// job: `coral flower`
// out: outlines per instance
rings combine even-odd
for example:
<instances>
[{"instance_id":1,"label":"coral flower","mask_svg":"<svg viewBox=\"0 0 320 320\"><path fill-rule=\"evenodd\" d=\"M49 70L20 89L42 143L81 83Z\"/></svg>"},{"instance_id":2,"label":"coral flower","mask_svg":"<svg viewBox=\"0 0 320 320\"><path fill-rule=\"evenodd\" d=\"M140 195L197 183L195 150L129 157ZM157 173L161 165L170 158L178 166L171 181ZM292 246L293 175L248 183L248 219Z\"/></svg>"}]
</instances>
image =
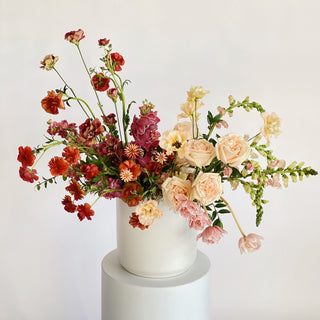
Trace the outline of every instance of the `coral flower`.
<instances>
[{"instance_id":1,"label":"coral flower","mask_svg":"<svg viewBox=\"0 0 320 320\"><path fill-rule=\"evenodd\" d=\"M142 196L140 195L142 191L142 187L139 183L129 182L130 183L126 183L122 191L120 198L122 200L130 207L135 206L137 206L142 199Z\"/></svg>"},{"instance_id":2,"label":"coral flower","mask_svg":"<svg viewBox=\"0 0 320 320\"><path fill-rule=\"evenodd\" d=\"M71 213L75 212L77 207L72 201L70 196L66 195L64 199L62 201L63 206L64 204L64 208L67 212L71 212Z\"/></svg>"},{"instance_id":3,"label":"coral flower","mask_svg":"<svg viewBox=\"0 0 320 320\"><path fill-rule=\"evenodd\" d=\"M112 53L110 54L111 62L114 67L114 71L120 71L122 70L121 66L124 65L125 61L122 56L119 53L115 52L117 53Z\"/></svg>"},{"instance_id":4,"label":"coral flower","mask_svg":"<svg viewBox=\"0 0 320 320\"><path fill-rule=\"evenodd\" d=\"M134 160L130 159L125 161L119 165L120 175L121 179L125 181L126 182L128 182L136 180L137 178L141 173L141 169L140 165L135 163Z\"/></svg>"},{"instance_id":5,"label":"coral flower","mask_svg":"<svg viewBox=\"0 0 320 320\"><path fill-rule=\"evenodd\" d=\"M208 226L204 231L197 236L197 240L201 238L202 238L202 241L206 243L211 244L219 242L223 234L227 233L225 230L217 226Z\"/></svg>"},{"instance_id":6,"label":"coral flower","mask_svg":"<svg viewBox=\"0 0 320 320\"><path fill-rule=\"evenodd\" d=\"M101 73L94 75L92 78L92 83L95 89L95 90L103 92L104 91L108 90L109 86L110 80L109 78L105 77L103 73Z\"/></svg>"},{"instance_id":7,"label":"coral flower","mask_svg":"<svg viewBox=\"0 0 320 320\"><path fill-rule=\"evenodd\" d=\"M70 164L66 160L61 157L57 157L57 156L53 158L52 158L48 164L51 174L54 176L64 175L67 174Z\"/></svg>"},{"instance_id":8,"label":"coral flower","mask_svg":"<svg viewBox=\"0 0 320 320\"><path fill-rule=\"evenodd\" d=\"M78 29L78 31L71 31L65 34L65 40L66 40L74 44L78 45L80 40L83 40L81 39L85 38L84 31L82 29Z\"/></svg>"},{"instance_id":9,"label":"coral flower","mask_svg":"<svg viewBox=\"0 0 320 320\"><path fill-rule=\"evenodd\" d=\"M81 168L81 172L85 174L85 177L88 181L99 174L99 170L97 166L94 164L83 164Z\"/></svg>"},{"instance_id":10,"label":"coral flower","mask_svg":"<svg viewBox=\"0 0 320 320\"><path fill-rule=\"evenodd\" d=\"M31 169L27 167L22 166L21 168L20 166L19 173L20 177L25 181L32 183L37 180L38 180L39 177L35 174L37 174L37 171L35 169Z\"/></svg>"},{"instance_id":11,"label":"coral flower","mask_svg":"<svg viewBox=\"0 0 320 320\"><path fill-rule=\"evenodd\" d=\"M76 165L80 159L80 153L79 149L73 146L68 146L64 148L63 151L62 155L65 159L70 165Z\"/></svg>"},{"instance_id":12,"label":"coral flower","mask_svg":"<svg viewBox=\"0 0 320 320\"><path fill-rule=\"evenodd\" d=\"M239 239L239 247L241 255L243 253L251 252L255 251L259 249L261 245L261 240L263 240L263 237L259 235L251 233L246 236L243 236L243 237Z\"/></svg>"},{"instance_id":13,"label":"coral flower","mask_svg":"<svg viewBox=\"0 0 320 320\"><path fill-rule=\"evenodd\" d=\"M59 109L65 109L64 102L63 104L62 98L63 94L61 93L56 94L54 90L46 92L48 93L46 97L41 100L41 104L43 109L48 113L53 114L58 114L59 112L58 108Z\"/></svg>"},{"instance_id":14,"label":"coral flower","mask_svg":"<svg viewBox=\"0 0 320 320\"><path fill-rule=\"evenodd\" d=\"M86 194L87 193L83 190L82 190L80 185L76 180L72 179L70 185L65 188L71 195L73 195L75 200L81 200Z\"/></svg>"},{"instance_id":15,"label":"coral flower","mask_svg":"<svg viewBox=\"0 0 320 320\"><path fill-rule=\"evenodd\" d=\"M32 166L34 163L36 156L32 153L32 149L28 146L24 147L20 146L18 150L19 150L19 153L17 159L20 163L21 162L23 167Z\"/></svg>"},{"instance_id":16,"label":"coral flower","mask_svg":"<svg viewBox=\"0 0 320 320\"><path fill-rule=\"evenodd\" d=\"M78 213L78 217L80 220L81 221L85 218L89 219L87 220L92 220L91 217L92 216L94 215L94 211L91 208L90 204L86 203L83 205L78 205L77 209Z\"/></svg>"}]
</instances>

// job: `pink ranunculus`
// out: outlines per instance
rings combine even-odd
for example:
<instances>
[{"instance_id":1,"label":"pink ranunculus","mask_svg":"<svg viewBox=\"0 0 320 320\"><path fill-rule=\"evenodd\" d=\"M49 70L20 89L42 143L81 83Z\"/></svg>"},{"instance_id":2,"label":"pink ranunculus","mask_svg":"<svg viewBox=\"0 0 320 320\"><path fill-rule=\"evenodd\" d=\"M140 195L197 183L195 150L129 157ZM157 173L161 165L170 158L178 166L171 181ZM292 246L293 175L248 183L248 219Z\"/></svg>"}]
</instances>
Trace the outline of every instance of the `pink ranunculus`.
<instances>
[{"instance_id":1,"label":"pink ranunculus","mask_svg":"<svg viewBox=\"0 0 320 320\"><path fill-rule=\"evenodd\" d=\"M201 209L194 201L189 200L187 196L184 194L177 194L175 197L178 202L178 205L176 211L180 213L182 217L189 218L198 214Z\"/></svg>"},{"instance_id":2,"label":"pink ranunculus","mask_svg":"<svg viewBox=\"0 0 320 320\"><path fill-rule=\"evenodd\" d=\"M225 230L217 226L208 226L204 231L197 236L197 240L201 238L202 238L202 241L206 243L211 244L219 242L223 234L227 233Z\"/></svg>"},{"instance_id":3,"label":"pink ranunculus","mask_svg":"<svg viewBox=\"0 0 320 320\"><path fill-rule=\"evenodd\" d=\"M211 225L211 220L206 213L201 210L198 213L198 214L190 216L189 221L189 227L198 230L202 230L207 226Z\"/></svg>"},{"instance_id":4,"label":"pink ranunculus","mask_svg":"<svg viewBox=\"0 0 320 320\"><path fill-rule=\"evenodd\" d=\"M239 239L239 247L241 255L243 253L251 252L255 251L259 249L261 245L261 240L263 240L263 237L259 235L252 233L251 233L246 236L243 236L243 237Z\"/></svg>"}]
</instances>

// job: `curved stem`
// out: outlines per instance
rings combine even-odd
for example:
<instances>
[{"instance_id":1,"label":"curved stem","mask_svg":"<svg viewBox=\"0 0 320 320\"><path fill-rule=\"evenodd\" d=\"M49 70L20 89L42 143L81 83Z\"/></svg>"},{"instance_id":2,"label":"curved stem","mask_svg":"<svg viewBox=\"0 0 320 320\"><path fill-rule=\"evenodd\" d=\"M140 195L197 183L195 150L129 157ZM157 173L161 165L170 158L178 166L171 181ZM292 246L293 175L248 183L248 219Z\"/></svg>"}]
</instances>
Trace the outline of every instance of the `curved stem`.
<instances>
[{"instance_id":1,"label":"curved stem","mask_svg":"<svg viewBox=\"0 0 320 320\"><path fill-rule=\"evenodd\" d=\"M95 118L95 116L90 107L86 102L86 101L80 98L68 96L67 94L63 94L68 98L74 100L76 100L80 102L80 101L86 105L91 114L93 118L94 120ZM88 118L90 118L89 115Z\"/></svg>"},{"instance_id":2,"label":"curved stem","mask_svg":"<svg viewBox=\"0 0 320 320\"><path fill-rule=\"evenodd\" d=\"M240 232L243 236L246 236L242 229L241 228L239 223L232 209L227 201L222 197L219 198L226 204L226 205L230 211L232 215L234 220L235 220L237 226Z\"/></svg>"},{"instance_id":3,"label":"curved stem","mask_svg":"<svg viewBox=\"0 0 320 320\"><path fill-rule=\"evenodd\" d=\"M90 80L90 82L92 86L96 96L98 103L98 105L103 115L105 115L103 109L102 110L102 105L99 98L96 90L92 82L91 76L84 59L81 51L80 48L79 44L76 45L80 55L81 59L86 70Z\"/></svg>"},{"instance_id":4,"label":"curved stem","mask_svg":"<svg viewBox=\"0 0 320 320\"><path fill-rule=\"evenodd\" d=\"M119 118L120 120L117 107L116 101L114 101L115 109L118 123L120 138L121 142L122 141L122 137L120 123Z\"/></svg>"},{"instance_id":5,"label":"curved stem","mask_svg":"<svg viewBox=\"0 0 320 320\"><path fill-rule=\"evenodd\" d=\"M44 146L42 153L33 165L31 169L32 170L34 169L37 164L43 156L44 155L46 151L55 146L59 145L63 143L62 141L55 141L55 142L51 144L46 146L45 148Z\"/></svg>"}]
</instances>

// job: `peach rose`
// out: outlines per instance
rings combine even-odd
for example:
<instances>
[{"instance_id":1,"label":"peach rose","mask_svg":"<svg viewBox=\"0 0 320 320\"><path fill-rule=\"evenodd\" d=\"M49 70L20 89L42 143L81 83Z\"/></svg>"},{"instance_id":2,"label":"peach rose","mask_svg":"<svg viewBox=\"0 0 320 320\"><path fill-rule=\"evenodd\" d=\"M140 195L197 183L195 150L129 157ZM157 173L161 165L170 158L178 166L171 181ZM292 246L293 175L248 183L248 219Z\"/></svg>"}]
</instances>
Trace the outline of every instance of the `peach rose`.
<instances>
[{"instance_id":1,"label":"peach rose","mask_svg":"<svg viewBox=\"0 0 320 320\"><path fill-rule=\"evenodd\" d=\"M158 203L154 200L150 200L137 206L135 212L138 217L139 221L142 225L147 226L151 225L156 218L160 218L163 214L162 215L162 211L157 208Z\"/></svg>"},{"instance_id":2,"label":"peach rose","mask_svg":"<svg viewBox=\"0 0 320 320\"><path fill-rule=\"evenodd\" d=\"M178 207L179 203L175 196L180 194L187 196L189 199L189 197L191 190L191 181L182 179L175 176L172 177L170 177L165 180L161 187L162 189L163 197L164 201L168 204L170 208L175 209Z\"/></svg>"},{"instance_id":3,"label":"peach rose","mask_svg":"<svg viewBox=\"0 0 320 320\"><path fill-rule=\"evenodd\" d=\"M197 140L190 140L186 143L184 151L184 156L188 163L193 166L200 167L206 166L209 165L215 156L215 149L212 143L204 139L201 139Z\"/></svg>"},{"instance_id":4,"label":"peach rose","mask_svg":"<svg viewBox=\"0 0 320 320\"><path fill-rule=\"evenodd\" d=\"M236 167L244 161L248 159L250 152L249 142L239 135L235 134L228 134L218 139L217 143L215 146L216 155L218 159L232 167Z\"/></svg>"},{"instance_id":5,"label":"peach rose","mask_svg":"<svg viewBox=\"0 0 320 320\"><path fill-rule=\"evenodd\" d=\"M192 185L191 198L200 201L202 205L206 206L210 204L219 199L222 193L222 187L221 178L219 174L215 173L208 173L200 172L194 181Z\"/></svg>"}]
</instances>

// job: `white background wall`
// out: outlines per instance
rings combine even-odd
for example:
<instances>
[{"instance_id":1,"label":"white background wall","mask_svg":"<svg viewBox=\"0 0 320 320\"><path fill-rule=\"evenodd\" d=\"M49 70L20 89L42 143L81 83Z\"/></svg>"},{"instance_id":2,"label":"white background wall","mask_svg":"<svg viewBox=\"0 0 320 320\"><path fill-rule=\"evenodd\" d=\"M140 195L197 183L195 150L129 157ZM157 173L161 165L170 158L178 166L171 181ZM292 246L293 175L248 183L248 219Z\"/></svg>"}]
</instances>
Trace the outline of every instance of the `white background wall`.
<instances>
[{"instance_id":1,"label":"white background wall","mask_svg":"<svg viewBox=\"0 0 320 320\"><path fill-rule=\"evenodd\" d=\"M55 73L39 70L39 61L50 52L61 57L57 67L76 90L91 103L96 103L74 47L64 40L64 33L83 28L87 37L81 42L89 66L98 65L99 50L96 44L99 38L111 38L114 48L122 54L126 60L123 75L133 81L126 96L139 102L148 97L156 106L162 121L161 130L172 128L175 123L175 117L190 85L201 85L212 92L206 98L202 113L208 108L214 110L219 105L226 105L229 93L240 100L248 95L282 118L282 134L272 143L275 154L288 160L305 161L319 171L319 55L320 5L318 0L220 1L205 0L191 1L147 1L139 0L95 1L71 0L41 1L1 0L0 14L1 32L1 153L0 180L1 184L0 257L0 320L100 319L100 263L104 255L116 247L114 202L101 201L95 206L96 215L92 221L79 222L75 216L64 211L60 203L65 193L63 183L38 192L18 178L17 148L21 145L35 146L44 141L46 121L51 117L41 109L40 100L46 95L46 91L60 87L61 83ZM212 260L212 318L217 320L250 319L319 319L319 269L320 257L319 222L319 177L313 177L303 183L291 184L289 189L269 189L266 194L272 203L266 206L261 228L255 229L255 211L245 193L225 191L225 196L234 208L245 231L259 233L265 237L261 250L251 255L240 255L237 246L239 235L231 218L225 217L225 227L228 233L218 245L198 245ZM253 134L262 125L259 115L238 112L235 121L230 124L230 131ZM61 113L56 119L66 118L70 121L83 119L76 107ZM48 176L49 156L40 163L38 169L42 175Z\"/></svg>"}]
</instances>

